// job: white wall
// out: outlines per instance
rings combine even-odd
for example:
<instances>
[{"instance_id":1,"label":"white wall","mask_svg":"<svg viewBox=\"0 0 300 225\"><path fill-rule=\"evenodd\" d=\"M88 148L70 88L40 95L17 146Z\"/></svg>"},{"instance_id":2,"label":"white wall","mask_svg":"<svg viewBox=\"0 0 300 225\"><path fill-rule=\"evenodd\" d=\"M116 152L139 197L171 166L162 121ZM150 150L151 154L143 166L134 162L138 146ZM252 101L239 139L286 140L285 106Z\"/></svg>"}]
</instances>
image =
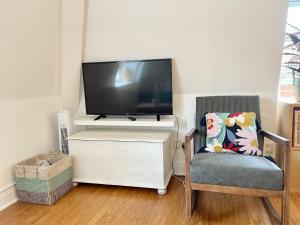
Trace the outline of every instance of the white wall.
<instances>
[{"instance_id":1,"label":"white wall","mask_svg":"<svg viewBox=\"0 0 300 225\"><path fill-rule=\"evenodd\" d=\"M1 123L0 134L1 139L0 146L0 153L1 157L0 170L0 191L14 183L13 168L15 164L21 161L40 153L47 152L51 150L57 150L57 138L56 113L59 109L60 103L60 99L57 97L44 97L40 98L35 98L19 100L20 99L12 100L0 100L0 125Z\"/></svg>"},{"instance_id":2,"label":"white wall","mask_svg":"<svg viewBox=\"0 0 300 225\"><path fill-rule=\"evenodd\" d=\"M0 148L0 198L1 192L14 183L13 174L13 167L18 162L34 155L52 150L57 149L56 118L56 113L61 107L59 85L60 18L61 8L59 0L28 0L24 1L14 0L2 0L0 3L0 25L1 31L0 54Z\"/></svg>"},{"instance_id":3,"label":"white wall","mask_svg":"<svg viewBox=\"0 0 300 225\"><path fill-rule=\"evenodd\" d=\"M1 78L0 87L0 99L18 99L53 96L58 94L59 89L58 82L59 77L58 70L59 59L58 55L60 50L59 45L60 39L59 35L60 13L60 0L42 0L44 1L32 0L21 1L15 0L0 0L0 23L1 31L0 54L0 60L1 64L0 69Z\"/></svg>"},{"instance_id":4,"label":"white wall","mask_svg":"<svg viewBox=\"0 0 300 225\"><path fill-rule=\"evenodd\" d=\"M70 110L70 111L73 116L76 111L79 103L80 98L80 94L81 70L81 66L83 51L83 39L85 35L84 30L84 12L85 0L64 0L62 1L61 36L61 87L62 105L64 109Z\"/></svg>"},{"instance_id":5,"label":"white wall","mask_svg":"<svg viewBox=\"0 0 300 225\"><path fill-rule=\"evenodd\" d=\"M116 0L112 1L94 0L89 0L86 51L85 61L92 61L172 57L174 61L173 70L174 74L175 113L183 117L195 109L191 108L187 109L176 105L186 101L193 102L187 96L208 95L244 94L259 94L262 99L262 110L263 122L266 128L275 130L277 92L282 45L287 5L287 1L275 1L271 0L259 1L240 0L236 1L199 1L195 0L181 1L167 0L163 1L155 0L151 1L145 0L128 1Z\"/></svg>"}]
</instances>

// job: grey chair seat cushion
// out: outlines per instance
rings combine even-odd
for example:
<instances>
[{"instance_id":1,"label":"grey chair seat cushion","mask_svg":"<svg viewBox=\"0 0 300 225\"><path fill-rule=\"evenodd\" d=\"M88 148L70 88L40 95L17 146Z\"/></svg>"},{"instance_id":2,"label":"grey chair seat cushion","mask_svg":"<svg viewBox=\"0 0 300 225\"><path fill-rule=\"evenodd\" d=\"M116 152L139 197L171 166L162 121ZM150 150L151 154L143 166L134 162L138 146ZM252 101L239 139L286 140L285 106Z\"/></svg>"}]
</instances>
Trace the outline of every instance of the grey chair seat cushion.
<instances>
[{"instance_id":1,"label":"grey chair seat cushion","mask_svg":"<svg viewBox=\"0 0 300 225\"><path fill-rule=\"evenodd\" d=\"M272 190L283 190L283 172L278 166L267 159L263 157L237 154L223 153L199 153L195 154L191 162L191 179L193 183L209 184L231 186L237 187L252 188Z\"/></svg>"}]
</instances>

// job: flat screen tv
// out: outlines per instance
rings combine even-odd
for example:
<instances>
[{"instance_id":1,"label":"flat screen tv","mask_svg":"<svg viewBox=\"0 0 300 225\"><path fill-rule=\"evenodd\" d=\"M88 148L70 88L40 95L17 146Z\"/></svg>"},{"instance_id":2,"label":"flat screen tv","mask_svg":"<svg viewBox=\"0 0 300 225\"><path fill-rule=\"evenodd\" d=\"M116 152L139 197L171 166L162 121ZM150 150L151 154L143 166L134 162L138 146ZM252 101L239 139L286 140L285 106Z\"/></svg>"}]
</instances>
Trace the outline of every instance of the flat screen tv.
<instances>
[{"instance_id":1,"label":"flat screen tv","mask_svg":"<svg viewBox=\"0 0 300 225\"><path fill-rule=\"evenodd\" d=\"M86 110L87 114L94 115L124 115L128 116L133 115L172 115L173 111L172 106L172 59L155 59L153 60L123 61L82 63Z\"/></svg>"}]
</instances>

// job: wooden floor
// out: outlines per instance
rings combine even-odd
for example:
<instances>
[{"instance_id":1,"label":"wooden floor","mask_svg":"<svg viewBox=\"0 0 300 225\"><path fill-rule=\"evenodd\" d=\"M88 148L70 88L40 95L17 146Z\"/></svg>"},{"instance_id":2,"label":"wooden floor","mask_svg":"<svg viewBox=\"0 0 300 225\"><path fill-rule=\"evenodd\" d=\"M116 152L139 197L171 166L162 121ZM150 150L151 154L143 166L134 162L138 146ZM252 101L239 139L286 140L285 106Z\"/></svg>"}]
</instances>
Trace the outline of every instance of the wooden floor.
<instances>
[{"instance_id":1,"label":"wooden floor","mask_svg":"<svg viewBox=\"0 0 300 225\"><path fill-rule=\"evenodd\" d=\"M165 224L170 225L198 224L203 225L244 225L275 224L268 216L259 198L213 193L203 193L199 194L197 207L192 219L190 220L185 219L184 192L184 188L181 182L173 178L170 183L167 195L159 196L155 190L134 188L94 185L79 185L52 206L45 206L22 203L17 203L6 209L0 213L0 225L25 225L29 224L42 225L66 224L89 225L99 224L116 225L139 225L154 224L161 225ZM291 225L300 225L300 195L292 195L291 202L291 214L290 219ZM280 200L271 200L279 210L280 204Z\"/></svg>"}]
</instances>

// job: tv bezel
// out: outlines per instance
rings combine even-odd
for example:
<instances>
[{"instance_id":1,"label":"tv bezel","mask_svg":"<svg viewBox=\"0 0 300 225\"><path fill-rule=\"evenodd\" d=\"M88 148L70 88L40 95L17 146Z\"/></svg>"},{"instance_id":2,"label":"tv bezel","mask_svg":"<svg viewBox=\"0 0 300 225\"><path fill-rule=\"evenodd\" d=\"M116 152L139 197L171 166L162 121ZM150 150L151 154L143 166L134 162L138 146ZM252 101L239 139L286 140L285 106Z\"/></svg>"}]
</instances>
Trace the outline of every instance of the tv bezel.
<instances>
[{"instance_id":1,"label":"tv bezel","mask_svg":"<svg viewBox=\"0 0 300 225\"><path fill-rule=\"evenodd\" d=\"M82 76L84 92L85 102L86 115L95 115L122 116L146 116L165 115L173 115L173 83L172 64L172 58L162 58L160 59L153 59L133 60L127 60L113 61L93 62L82 62ZM170 67L171 93L171 112L169 113L110 113L106 112L100 113L89 113L88 111L87 100L86 102L87 96L85 90L86 89L86 85L84 81L83 66L89 64L96 64L115 63L119 63L134 62L138 62L157 61L163 61L161 60L170 61L171 65Z\"/></svg>"}]
</instances>

